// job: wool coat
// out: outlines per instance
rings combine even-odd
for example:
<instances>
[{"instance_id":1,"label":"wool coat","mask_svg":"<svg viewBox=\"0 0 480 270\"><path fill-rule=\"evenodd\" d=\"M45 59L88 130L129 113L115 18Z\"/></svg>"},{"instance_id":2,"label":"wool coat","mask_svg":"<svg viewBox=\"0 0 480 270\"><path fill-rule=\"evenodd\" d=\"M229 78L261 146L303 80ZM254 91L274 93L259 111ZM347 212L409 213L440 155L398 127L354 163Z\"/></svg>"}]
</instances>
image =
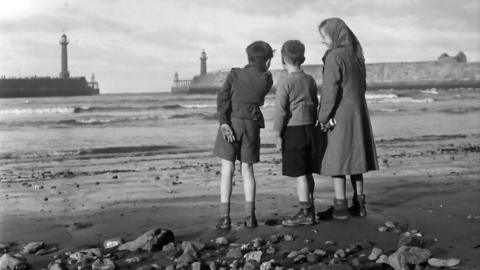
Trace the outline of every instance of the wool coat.
<instances>
[{"instance_id":1,"label":"wool coat","mask_svg":"<svg viewBox=\"0 0 480 270\"><path fill-rule=\"evenodd\" d=\"M378 170L378 164L375 144L365 96L366 86L365 66L360 61L352 50L345 47L339 47L329 51L324 58L323 80L320 92L321 96L318 117L319 123L325 123L333 117L337 123L333 129L325 133L319 132L319 153L320 171L322 175L330 176L359 174L372 170Z\"/></svg>"}]
</instances>

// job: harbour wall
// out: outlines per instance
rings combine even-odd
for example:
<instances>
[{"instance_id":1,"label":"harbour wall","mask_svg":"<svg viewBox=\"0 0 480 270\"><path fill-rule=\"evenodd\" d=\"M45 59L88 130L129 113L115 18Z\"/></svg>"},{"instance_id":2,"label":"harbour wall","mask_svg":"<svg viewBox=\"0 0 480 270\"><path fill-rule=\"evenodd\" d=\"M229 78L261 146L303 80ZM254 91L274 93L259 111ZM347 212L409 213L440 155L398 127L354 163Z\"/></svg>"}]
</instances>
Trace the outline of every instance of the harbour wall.
<instances>
[{"instance_id":1,"label":"harbour wall","mask_svg":"<svg viewBox=\"0 0 480 270\"><path fill-rule=\"evenodd\" d=\"M403 62L381 63L374 63L366 64L367 82L367 90L390 89L404 89L445 88L472 87L480 87L480 62L468 62L470 63L451 61L426 61L422 62ZM217 71L193 77L188 93L214 93L220 89L224 82L229 71ZM303 65L302 70L314 78L319 87L322 82L322 65ZM287 74L285 70L271 70L274 83L272 90L274 93L276 84L281 78Z\"/></svg>"},{"instance_id":2,"label":"harbour wall","mask_svg":"<svg viewBox=\"0 0 480 270\"><path fill-rule=\"evenodd\" d=\"M13 79L4 78L0 79L0 98L12 98L35 97L64 96L93 95L99 95L99 89L90 86L85 77L79 77L64 79L60 78L40 77L34 78L11 78Z\"/></svg>"}]
</instances>

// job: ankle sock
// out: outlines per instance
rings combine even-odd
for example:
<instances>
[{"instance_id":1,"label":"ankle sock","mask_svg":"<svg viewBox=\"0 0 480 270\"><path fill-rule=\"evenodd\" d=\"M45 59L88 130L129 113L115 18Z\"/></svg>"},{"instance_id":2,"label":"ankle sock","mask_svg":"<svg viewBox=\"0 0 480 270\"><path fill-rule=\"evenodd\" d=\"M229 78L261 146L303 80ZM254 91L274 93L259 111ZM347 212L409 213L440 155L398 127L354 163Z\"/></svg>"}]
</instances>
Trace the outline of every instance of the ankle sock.
<instances>
[{"instance_id":1,"label":"ankle sock","mask_svg":"<svg viewBox=\"0 0 480 270\"><path fill-rule=\"evenodd\" d=\"M230 215L230 202L221 202L220 205L220 216L223 217L229 217Z\"/></svg>"},{"instance_id":2,"label":"ankle sock","mask_svg":"<svg viewBox=\"0 0 480 270\"><path fill-rule=\"evenodd\" d=\"M246 201L245 204L245 215L248 216L254 216L255 214L255 203L254 201L248 202L250 201Z\"/></svg>"}]
</instances>

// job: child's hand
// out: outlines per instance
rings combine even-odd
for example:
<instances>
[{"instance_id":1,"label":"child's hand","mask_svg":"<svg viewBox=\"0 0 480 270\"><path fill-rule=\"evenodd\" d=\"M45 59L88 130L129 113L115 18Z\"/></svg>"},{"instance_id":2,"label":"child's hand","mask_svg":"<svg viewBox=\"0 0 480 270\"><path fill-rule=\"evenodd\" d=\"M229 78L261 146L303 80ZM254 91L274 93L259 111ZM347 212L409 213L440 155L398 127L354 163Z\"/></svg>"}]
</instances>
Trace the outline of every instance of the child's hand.
<instances>
[{"instance_id":1,"label":"child's hand","mask_svg":"<svg viewBox=\"0 0 480 270\"><path fill-rule=\"evenodd\" d=\"M282 151L283 149L282 144L283 146L283 141L282 137L277 137L276 142L276 148L278 151Z\"/></svg>"},{"instance_id":2,"label":"child's hand","mask_svg":"<svg viewBox=\"0 0 480 270\"><path fill-rule=\"evenodd\" d=\"M229 125L227 124L222 124L221 126L221 130L223 137L227 142L232 143L235 141L235 137L233 131Z\"/></svg>"}]
</instances>

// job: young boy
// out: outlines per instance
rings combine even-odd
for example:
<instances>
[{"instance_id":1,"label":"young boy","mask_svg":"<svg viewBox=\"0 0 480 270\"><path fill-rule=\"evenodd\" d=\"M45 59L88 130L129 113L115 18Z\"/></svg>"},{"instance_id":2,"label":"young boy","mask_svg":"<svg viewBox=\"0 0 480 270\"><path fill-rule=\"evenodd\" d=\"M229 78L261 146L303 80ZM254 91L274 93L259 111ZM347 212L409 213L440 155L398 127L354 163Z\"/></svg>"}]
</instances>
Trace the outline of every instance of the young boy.
<instances>
[{"instance_id":1,"label":"young boy","mask_svg":"<svg viewBox=\"0 0 480 270\"><path fill-rule=\"evenodd\" d=\"M264 128L264 119L260 107L264 104L264 100L273 83L271 74L268 70L274 52L268 43L261 41L255 41L246 48L249 64L242 68L232 68L223 86L217 94L217 112L220 125L214 148L214 154L221 158L220 209L220 218L217 224L217 229L227 230L231 228L230 209L230 200L232 192L232 179L234 174L235 160L241 160L241 172L244 184L245 202L245 213L246 217L244 225L249 228L258 226L255 211L255 204L256 184L253 171L253 164L259 162L260 144L260 128Z\"/></svg>"},{"instance_id":2,"label":"young boy","mask_svg":"<svg viewBox=\"0 0 480 270\"><path fill-rule=\"evenodd\" d=\"M300 66L304 61L305 46L299 40L289 40L283 44L281 52L282 54L282 62L287 69L288 73L278 84L276 88L276 97L274 130L277 138L277 149L282 152L282 174L291 177L296 177L297 181L297 191L301 209L298 214L290 218L283 220L282 224L286 226L311 225L315 223L315 213L313 201L314 181L312 174L319 172L316 160L317 153L315 127L318 103L317 90L316 84L313 78L302 71Z\"/></svg>"}]
</instances>

